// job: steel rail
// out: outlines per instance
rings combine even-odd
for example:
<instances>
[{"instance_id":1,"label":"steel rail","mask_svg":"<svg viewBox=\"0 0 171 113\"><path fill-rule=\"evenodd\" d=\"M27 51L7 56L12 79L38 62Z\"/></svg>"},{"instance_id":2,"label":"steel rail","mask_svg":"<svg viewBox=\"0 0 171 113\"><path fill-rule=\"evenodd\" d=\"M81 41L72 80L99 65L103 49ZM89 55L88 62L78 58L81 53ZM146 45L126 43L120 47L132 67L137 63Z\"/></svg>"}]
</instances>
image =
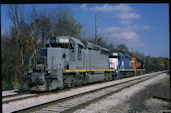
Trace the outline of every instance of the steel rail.
<instances>
[{"instance_id":1,"label":"steel rail","mask_svg":"<svg viewBox=\"0 0 171 113\"><path fill-rule=\"evenodd\" d=\"M27 112L34 111L43 107L46 107L51 104L58 102L58 103L61 102L71 99L80 97L81 96L85 95L89 93L93 93L104 89L109 88L120 85L133 81L140 80L138 79L148 78L142 81L138 82L139 83L151 78L152 78L161 74L163 72L159 73L158 73L151 76L150 77L148 76L143 77L134 79L132 80L130 80L123 82L108 86L103 87L98 89L96 89L89 91L85 92L70 96L59 99L45 103L34 106L19 110L15 111L14 112L14 113L17 112ZM78 106L75 107L71 108L70 108L64 112L68 112L69 110L69 113L72 109L76 109ZM108 94L106 95L110 95L114 93L115 92L112 92ZM93 101L98 100L96 99L102 98L100 97L98 98L94 99L96 100L91 100ZM138 84L136 83L134 84L128 87L134 86L133 85ZM86 105L89 103L91 103L91 101L88 101ZM81 104L80 106L79 104L79 107L83 105ZM121 89L117 91L123 90ZM105 94L104 97L106 97ZM84 102L83 104L85 104Z\"/></svg>"}]
</instances>

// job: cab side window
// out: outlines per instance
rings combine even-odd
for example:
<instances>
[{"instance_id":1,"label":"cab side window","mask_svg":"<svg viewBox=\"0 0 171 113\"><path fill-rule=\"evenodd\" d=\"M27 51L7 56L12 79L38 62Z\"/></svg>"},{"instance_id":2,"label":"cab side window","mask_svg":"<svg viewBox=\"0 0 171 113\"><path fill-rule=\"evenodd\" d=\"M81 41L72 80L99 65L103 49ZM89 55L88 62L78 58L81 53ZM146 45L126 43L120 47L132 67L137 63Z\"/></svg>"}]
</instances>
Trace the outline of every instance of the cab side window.
<instances>
[{"instance_id":1,"label":"cab side window","mask_svg":"<svg viewBox=\"0 0 171 113\"><path fill-rule=\"evenodd\" d=\"M75 47L74 43L70 43L70 50L73 52L75 52Z\"/></svg>"},{"instance_id":2,"label":"cab side window","mask_svg":"<svg viewBox=\"0 0 171 113\"><path fill-rule=\"evenodd\" d=\"M82 59L82 55L81 50L83 47L80 45L78 45L78 54L77 59L80 60Z\"/></svg>"}]
</instances>

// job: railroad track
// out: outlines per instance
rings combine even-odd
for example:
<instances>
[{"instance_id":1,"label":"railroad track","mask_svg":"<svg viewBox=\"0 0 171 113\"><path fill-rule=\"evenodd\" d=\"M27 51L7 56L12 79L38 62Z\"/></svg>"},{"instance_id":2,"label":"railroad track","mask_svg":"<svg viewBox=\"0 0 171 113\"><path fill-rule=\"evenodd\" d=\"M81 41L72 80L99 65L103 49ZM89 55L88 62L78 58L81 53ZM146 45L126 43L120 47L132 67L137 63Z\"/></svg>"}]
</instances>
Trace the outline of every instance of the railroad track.
<instances>
[{"instance_id":1,"label":"railroad track","mask_svg":"<svg viewBox=\"0 0 171 113\"><path fill-rule=\"evenodd\" d=\"M45 103L41 104L26 108L14 111L15 112L21 112L25 113L30 112L40 113L45 112L49 112L53 113L53 112L57 113L60 112L64 112L68 113L76 110L86 106L87 105L106 97L118 92L126 88L128 88L134 85L149 79L154 77L162 73L161 71L161 73L157 73L151 76L146 76L139 78L135 78L137 79L130 80L120 83L104 87L85 92L70 96L55 100Z\"/></svg>"},{"instance_id":2,"label":"railroad track","mask_svg":"<svg viewBox=\"0 0 171 113\"><path fill-rule=\"evenodd\" d=\"M17 90L13 90L3 91L2 94L2 102L3 104L6 103L13 101L19 100L23 98L23 99L28 97L32 95L30 94L29 96L29 92L25 90L19 89L15 89Z\"/></svg>"},{"instance_id":3,"label":"railroad track","mask_svg":"<svg viewBox=\"0 0 171 113\"><path fill-rule=\"evenodd\" d=\"M19 93L19 90L10 90L8 91L4 91L7 93L3 94L2 95L2 103L5 104L16 101L23 100L29 98L41 96L51 94L56 93L56 91L46 92L32 92L36 94L30 94L32 93L28 91L24 91ZM58 90L58 94L60 92L66 91L68 91L71 89L64 89L59 91ZM84 87L85 86L79 86L77 87L73 87L72 89ZM100 82L102 83L93 83L96 84L101 84L105 82ZM94 84L89 84L86 86L92 85Z\"/></svg>"},{"instance_id":4,"label":"railroad track","mask_svg":"<svg viewBox=\"0 0 171 113\"><path fill-rule=\"evenodd\" d=\"M20 100L33 97L37 96L39 94L31 94L31 92L27 90L21 89L17 89L15 90L3 91L2 94L2 102L3 104L11 102Z\"/></svg>"},{"instance_id":5,"label":"railroad track","mask_svg":"<svg viewBox=\"0 0 171 113\"><path fill-rule=\"evenodd\" d=\"M3 104L15 101L22 100L28 98L35 97L39 94L33 94L25 93L23 94L19 94L13 95L6 97L2 97L2 102Z\"/></svg>"},{"instance_id":6,"label":"railroad track","mask_svg":"<svg viewBox=\"0 0 171 113\"><path fill-rule=\"evenodd\" d=\"M16 90L12 90L4 91L2 93L2 97L4 98L17 95L19 94L18 91L19 93L19 89L14 89Z\"/></svg>"},{"instance_id":7,"label":"railroad track","mask_svg":"<svg viewBox=\"0 0 171 113\"><path fill-rule=\"evenodd\" d=\"M35 92L37 93L33 92L36 94L32 94L28 91L19 92L19 90L10 90L8 91L3 91L6 92L2 94L2 103L4 104L9 103L15 101L23 100L29 98L41 96L51 94L56 93L56 91L48 92ZM58 93L64 91L68 91L71 89L62 89L64 90L59 90ZM79 86L77 87L73 87L72 89L84 87L85 86ZM102 84L103 82L99 83L93 83L96 84ZM91 85L93 84L89 84L87 86Z\"/></svg>"}]
</instances>

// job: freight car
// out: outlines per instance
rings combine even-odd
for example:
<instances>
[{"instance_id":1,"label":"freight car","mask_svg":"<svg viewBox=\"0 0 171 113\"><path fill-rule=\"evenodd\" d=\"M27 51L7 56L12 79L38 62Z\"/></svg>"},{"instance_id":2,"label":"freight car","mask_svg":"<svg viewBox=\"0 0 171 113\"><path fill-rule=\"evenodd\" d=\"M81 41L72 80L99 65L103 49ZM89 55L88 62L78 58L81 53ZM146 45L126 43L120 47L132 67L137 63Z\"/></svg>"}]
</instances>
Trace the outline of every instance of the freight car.
<instances>
[{"instance_id":1,"label":"freight car","mask_svg":"<svg viewBox=\"0 0 171 113\"><path fill-rule=\"evenodd\" d=\"M117 52L110 53L108 49L102 47L84 40L80 40L76 38L64 36L60 36L56 37L52 37L48 38L45 42L45 47L40 49L40 51L35 50L29 60L29 70L24 79L24 88L34 91L50 91L58 89L62 89L68 87L78 86L84 84L102 81L108 81L130 76L133 76L132 72L135 72L136 67L132 65L130 56Z\"/></svg>"}]
</instances>

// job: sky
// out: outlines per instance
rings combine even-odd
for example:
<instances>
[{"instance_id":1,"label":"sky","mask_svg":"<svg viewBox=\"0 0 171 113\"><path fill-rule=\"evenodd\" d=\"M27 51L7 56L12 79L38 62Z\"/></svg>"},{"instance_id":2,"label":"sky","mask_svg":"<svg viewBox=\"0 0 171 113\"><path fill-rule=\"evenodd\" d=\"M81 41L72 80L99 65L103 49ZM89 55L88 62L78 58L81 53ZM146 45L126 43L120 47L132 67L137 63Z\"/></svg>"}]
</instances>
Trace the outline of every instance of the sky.
<instances>
[{"instance_id":1,"label":"sky","mask_svg":"<svg viewBox=\"0 0 171 113\"><path fill-rule=\"evenodd\" d=\"M86 34L91 35L94 39L95 31L95 15L97 15L97 30L98 36L101 36L107 43L111 43L115 46L122 43L128 47L131 52L132 50L137 51L144 53L145 57L149 55L153 57L165 57L170 58L170 53L169 25L169 4L165 3L153 3L148 4L132 3L116 3L104 4L99 4L30 4L24 4L24 8L30 12L32 7L36 7L40 11L47 9L52 9L58 7L68 7L71 12L76 20L84 26L85 36L86 39ZM1 5L1 34L8 32L11 26L11 22L8 16L8 10L9 4Z\"/></svg>"}]
</instances>

